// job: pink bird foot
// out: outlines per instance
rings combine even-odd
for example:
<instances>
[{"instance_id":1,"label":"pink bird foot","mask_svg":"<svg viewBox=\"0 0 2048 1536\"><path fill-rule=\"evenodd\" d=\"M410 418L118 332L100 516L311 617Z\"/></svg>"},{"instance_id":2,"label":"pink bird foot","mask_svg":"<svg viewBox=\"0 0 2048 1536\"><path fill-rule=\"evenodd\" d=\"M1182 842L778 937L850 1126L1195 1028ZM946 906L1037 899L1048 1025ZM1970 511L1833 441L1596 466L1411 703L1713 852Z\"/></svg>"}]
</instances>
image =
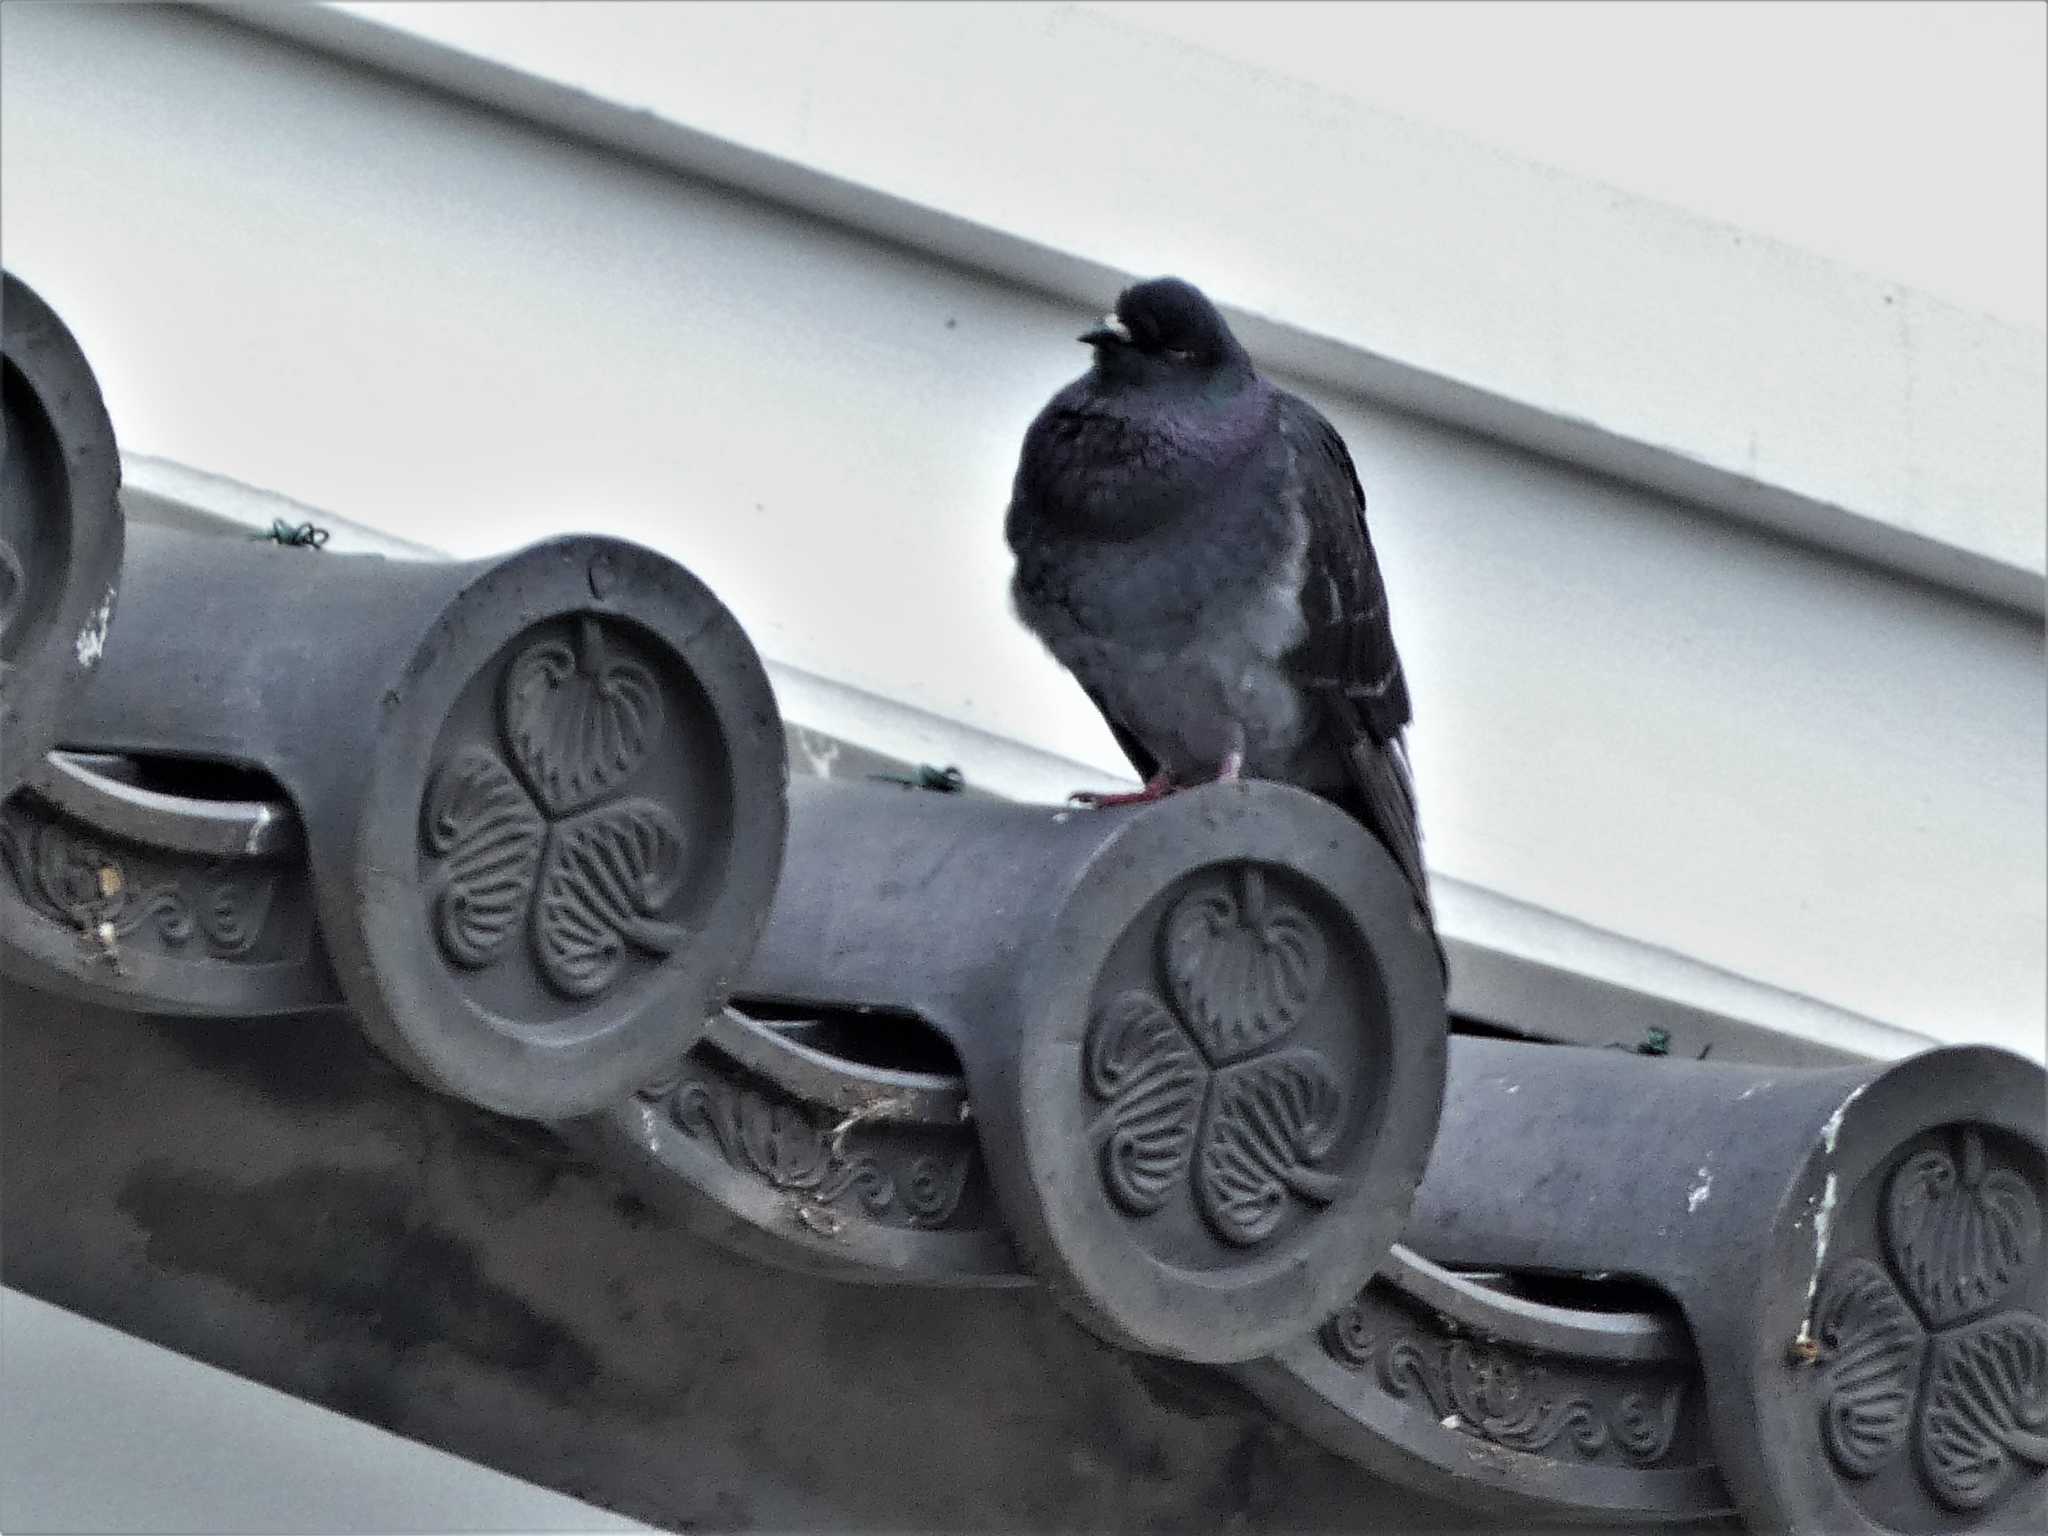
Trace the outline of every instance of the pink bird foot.
<instances>
[{"instance_id":1,"label":"pink bird foot","mask_svg":"<svg viewBox=\"0 0 2048 1536\"><path fill-rule=\"evenodd\" d=\"M1188 786L1178 785L1169 774L1162 771L1149 780L1142 790L1131 792L1105 792L1076 791L1068 797L1070 804L1093 809L1154 803ZM1213 783L1236 783L1242 778L1243 754L1234 750L1224 760Z\"/></svg>"},{"instance_id":2,"label":"pink bird foot","mask_svg":"<svg viewBox=\"0 0 2048 1536\"><path fill-rule=\"evenodd\" d=\"M1142 790L1131 792L1106 792L1076 791L1068 796L1069 803L1091 809L1153 803L1175 792L1177 787L1170 775L1162 772L1150 779Z\"/></svg>"}]
</instances>

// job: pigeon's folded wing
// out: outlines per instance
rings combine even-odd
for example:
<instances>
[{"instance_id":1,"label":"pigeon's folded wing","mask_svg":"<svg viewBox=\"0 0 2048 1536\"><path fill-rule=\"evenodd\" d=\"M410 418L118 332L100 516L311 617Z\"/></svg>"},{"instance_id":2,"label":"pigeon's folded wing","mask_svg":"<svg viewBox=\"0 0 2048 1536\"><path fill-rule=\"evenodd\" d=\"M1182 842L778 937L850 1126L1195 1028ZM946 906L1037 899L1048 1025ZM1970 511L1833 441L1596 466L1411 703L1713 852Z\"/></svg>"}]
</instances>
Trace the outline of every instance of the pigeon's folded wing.
<instances>
[{"instance_id":1,"label":"pigeon's folded wing","mask_svg":"<svg viewBox=\"0 0 2048 1536\"><path fill-rule=\"evenodd\" d=\"M1350 455L1336 429L1312 406L1290 394L1281 396L1279 425L1289 448L1290 491L1311 528L1302 601L1307 632L1293 659L1298 681L1315 691L1336 690L1356 709L1363 727L1378 742L1393 739L1410 721L1411 706L1404 673L1394 643L1384 585L1365 521L1365 496Z\"/></svg>"},{"instance_id":2,"label":"pigeon's folded wing","mask_svg":"<svg viewBox=\"0 0 2048 1536\"><path fill-rule=\"evenodd\" d=\"M1350 455L1335 427L1310 404L1286 393L1280 399L1279 425L1288 449L1288 491L1310 526L1302 596L1305 636L1288 660L1298 683L1321 710L1324 728L1343 763L1358 803L1353 807L1388 847L1427 909L1428 901L1414 794L1401 736L1412 715L1407 685L1393 637L1385 589L1365 521L1365 496Z\"/></svg>"}]
</instances>

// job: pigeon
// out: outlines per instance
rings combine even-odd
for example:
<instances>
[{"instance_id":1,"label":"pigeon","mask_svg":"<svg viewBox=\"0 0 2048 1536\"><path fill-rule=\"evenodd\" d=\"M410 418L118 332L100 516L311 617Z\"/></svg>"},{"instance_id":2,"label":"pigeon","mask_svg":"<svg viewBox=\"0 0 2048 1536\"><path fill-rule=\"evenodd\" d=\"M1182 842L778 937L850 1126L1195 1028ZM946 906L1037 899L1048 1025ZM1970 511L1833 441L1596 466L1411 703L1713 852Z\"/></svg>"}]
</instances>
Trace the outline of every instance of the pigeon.
<instances>
[{"instance_id":1,"label":"pigeon","mask_svg":"<svg viewBox=\"0 0 2048 1536\"><path fill-rule=\"evenodd\" d=\"M1014 610L1093 701L1146 786L1137 793L1075 796L1093 806L1150 801L1191 785L1248 776L1295 783L1357 817L1393 855L1427 921L1432 918L1415 798L1403 734L1412 710L1355 466L1336 428L1310 404L1263 378L1214 305L1193 284L1166 276L1126 288L1111 314L1079 339L1094 349L1092 367L1053 396L1025 433L1006 518Z\"/></svg>"}]
</instances>

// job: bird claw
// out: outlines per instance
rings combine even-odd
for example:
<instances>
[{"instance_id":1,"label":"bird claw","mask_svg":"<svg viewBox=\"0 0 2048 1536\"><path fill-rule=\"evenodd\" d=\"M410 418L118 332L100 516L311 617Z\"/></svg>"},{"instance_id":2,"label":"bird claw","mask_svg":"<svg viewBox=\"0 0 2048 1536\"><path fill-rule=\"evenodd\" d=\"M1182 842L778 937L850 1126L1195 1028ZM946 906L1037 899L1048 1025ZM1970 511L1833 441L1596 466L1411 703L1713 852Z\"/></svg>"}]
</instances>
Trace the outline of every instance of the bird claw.
<instances>
[{"instance_id":1,"label":"bird claw","mask_svg":"<svg viewBox=\"0 0 2048 1536\"><path fill-rule=\"evenodd\" d=\"M1113 792L1075 791L1068 796L1068 803L1081 808L1098 809L1153 803L1173 793L1176 787L1170 779L1161 774L1150 781L1139 791Z\"/></svg>"},{"instance_id":2,"label":"bird claw","mask_svg":"<svg viewBox=\"0 0 2048 1536\"><path fill-rule=\"evenodd\" d=\"M1182 787L1166 774L1162 773L1153 777L1141 790L1125 792L1075 791L1068 796L1068 803L1082 808L1095 809L1154 803L1175 793ZM1238 783L1243 779L1243 753L1234 749L1225 758L1213 783Z\"/></svg>"},{"instance_id":3,"label":"bird claw","mask_svg":"<svg viewBox=\"0 0 2048 1536\"><path fill-rule=\"evenodd\" d=\"M1078 808L1097 809L1151 802L1160 797L1140 792L1111 793L1084 791L1076 791L1067 796L1067 803Z\"/></svg>"}]
</instances>

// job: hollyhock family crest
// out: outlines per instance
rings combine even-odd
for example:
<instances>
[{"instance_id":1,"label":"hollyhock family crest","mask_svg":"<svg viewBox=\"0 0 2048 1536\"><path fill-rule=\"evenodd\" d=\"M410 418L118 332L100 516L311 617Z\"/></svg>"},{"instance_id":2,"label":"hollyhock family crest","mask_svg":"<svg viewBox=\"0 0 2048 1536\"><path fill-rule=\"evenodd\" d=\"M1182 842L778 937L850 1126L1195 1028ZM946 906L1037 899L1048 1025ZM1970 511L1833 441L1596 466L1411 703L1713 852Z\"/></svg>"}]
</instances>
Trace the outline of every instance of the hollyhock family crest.
<instances>
[{"instance_id":1,"label":"hollyhock family crest","mask_svg":"<svg viewBox=\"0 0 2048 1536\"><path fill-rule=\"evenodd\" d=\"M585 617L577 623L575 644L555 636L528 644L506 667L497 703L501 748L472 742L451 755L429 783L422 810L421 845L435 864L428 891L435 933L448 960L475 971L496 964L523 927L542 978L565 999L591 998L615 984L633 951L659 960L686 938L683 928L660 917L682 886L684 837L675 813L654 798L617 793L659 744L665 723L661 692L650 670L609 642L599 621Z\"/></svg>"},{"instance_id":2,"label":"hollyhock family crest","mask_svg":"<svg viewBox=\"0 0 2048 1536\"><path fill-rule=\"evenodd\" d=\"M1164 923L1161 957L1166 997L1137 988L1120 993L1099 1011L1088 1033L1085 1071L1089 1092L1108 1105L1100 1120L1102 1177L1109 1195L1128 1216L1143 1217L1160 1210L1191 1178L1196 1206L1215 1235L1236 1246L1254 1247L1275 1233L1291 1206L1321 1207L1332 1201L1341 1184L1321 1167L1335 1149L1344 1124L1345 1095L1326 1059L1316 1049L1283 1046L1324 988L1327 962L1325 940L1305 911L1270 895L1262 872L1248 868L1240 873L1236 892L1210 889L1184 897Z\"/></svg>"}]
</instances>

